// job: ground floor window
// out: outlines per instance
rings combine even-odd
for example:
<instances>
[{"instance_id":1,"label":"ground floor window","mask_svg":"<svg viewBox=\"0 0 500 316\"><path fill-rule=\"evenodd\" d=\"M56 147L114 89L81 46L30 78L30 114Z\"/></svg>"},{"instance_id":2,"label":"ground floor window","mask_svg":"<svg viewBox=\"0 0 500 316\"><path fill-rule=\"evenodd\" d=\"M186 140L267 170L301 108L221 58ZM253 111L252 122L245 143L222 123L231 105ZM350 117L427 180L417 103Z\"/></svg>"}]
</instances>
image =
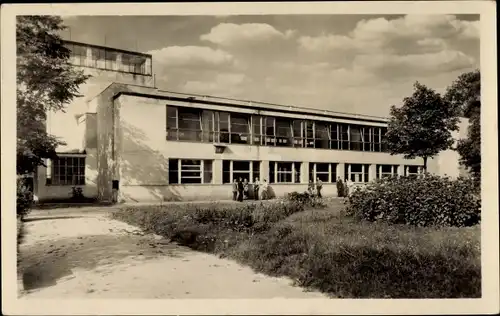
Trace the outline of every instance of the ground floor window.
<instances>
[{"instance_id":1,"label":"ground floor window","mask_svg":"<svg viewBox=\"0 0 500 316\"><path fill-rule=\"evenodd\" d=\"M252 184L256 178L259 178L260 170L260 161L250 161L228 160L224 160L222 166L222 178L224 184L231 183L235 180L241 178L243 182L245 179Z\"/></svg>"},{"instance_id":2,"label":"ground floor window","mask_svg":"<svg viewBox=\"0 0 500 316\"><path fill-rule=\"evenodd\" d=\"M331 183L336 181L337 175L336 177L336 172L337 164L335 163L310 163L309 166L309 179L315 182L318 177L322 182L327 183Z\"/></svg>"},{"instance_id":3,"label":"ground floor window","mask_svg":"<svg viewBox=\"0 0 500 316\"><path fill-rule=\"evenodd\" d=\"M191 184L212 183L212 172L213 164L212 160L201 160L179 159L169 159L169 184Z\"/></svg>"},{"instance_id":4,"label":"ground floor window","mask_svg":"<svg viewBox=\"0 0 500 316\"><path fill-rule=\"evenodd\" d=\"M85 185L85 156L60 156L57 158L48 160L47 165L46 184L51 185Z\"/></svg>"},{"instance_id":5,"label":"ground floor window","mask_svg":"<svg viewBox=\"0 0 500 316\"><path fill-rule=\"evenodd\" d=\"M379 179L388 177L397 176L399 167L398 165L377 165L376 175L377 179Z\"/></svg>"},{"instance_id":6,"label":"ground floor window","mask_svg":"<svg viewBox=\"0 0 500 316\"><path fill-rule=\"evenodd\" d=\"M367 164L346 164L345 175L345 179L349 179L353 182L358 183L369 182L369 165Z\"/></svg>"},{"instance_id":7,"label":"ground floor window","mask_svg":"<svg viewBox=\"0 0 500 316\"><path fill-rule=\"evenodd\" d=\"M269 162L269 183L300 183L300 174L301 162Z\"/></svg>"},{"instance_id":8,"label":"ground floor window","mask_svg":"<svg viewBox=\"0 0 500 316\"><path fill-rule=\"evenodd\" d=\"M422 177L424 172L423 166L411 166L407 165L406 167L405 165L405 176L416 177Z\"/></svg>"}]
</instances>

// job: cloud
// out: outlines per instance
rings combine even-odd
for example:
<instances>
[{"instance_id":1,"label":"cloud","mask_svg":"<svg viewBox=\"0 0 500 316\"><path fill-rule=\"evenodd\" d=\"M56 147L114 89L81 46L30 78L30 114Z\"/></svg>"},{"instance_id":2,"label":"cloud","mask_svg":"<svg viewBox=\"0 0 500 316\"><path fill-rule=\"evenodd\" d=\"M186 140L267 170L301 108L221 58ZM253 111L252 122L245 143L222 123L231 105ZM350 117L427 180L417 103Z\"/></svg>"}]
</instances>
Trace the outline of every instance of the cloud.
<instances>
[{"instance_id":1,"label":"cloud","mask_svg":"<svg viewBox=\"0 0 500 316\"><path fill-rule=\"evenodd\" d=\"M475 59L459 51L446 50L437 53L423 54L397 55L380 54L378 55L357 55L354 61L354 66L366 69L382 76L404 76L410 74L413 76L430 75L446 72L456 71L456 70L472 68L475 64Z\"/></svg>"},{"instance_id":2,"label":"cloud","mask_svg":"<svg viewBox=\"0 0 500 316\"><path fill-rule=\"evenodd\" d=\"M353 30L346 35L330 34L323 34L315 37L305 36L298 38L298 43L303 50L311 52L327 53L345 52L350 53L389 53L393 54L422 53L436 52L445 49L448 41L479 39L479 21L466 21L458 20L454 15L407 15L401 18L389 20L385 18L366 19L358 22Z\"/></svg>"},{"instance_id":3,"label":"cloud","mask_svg":"<svg viewBox=\"0 0 500 316\"><path fill-rule=\"evenodd\" d=\"M357 49L367 48L363 44L348 36L340 35L328 35L324 34L319 36L314 37L310 36L304 36L299 38L298 41L299 45L305 50L313 52L329 52L327 53L336 52L339 50L346 51Z\"/></svg>"},{"instance_id":4,"label":"cloud","mask_svg":"<svg viewBox=\"0 0 500 316\"><path fill-rule=\"evenodd\" d=\"M213 49L209 47L199 46L171 46L156 50L148 52L153 55L153 60L155 66L159 64L166 67L192 67L215 66L231 65L235 63L234 57L229 53L219 49Z\"/></svg>"},{"instance_id":5,"label":"cloud","mask_svg":"<svg viewBox=\"0 0 500 316\"><path fill-rule=\"evenodd\" d=\"M255 43L286 39L292 38L296 33L292 30L288 30L284 32L281 32L270 25L263 23L247 23L243 24L225 23L221 23L211 29L209 33L202 35L199 39L223 46L228 46L226 47L243 45L247 46Z\"/></svg>"},{"instance_id":6,"label":"cloud","mask_svg":"<svg viewBox=\"0 0 500 316\"><path fill-rule=\"evenodd\" d=\"M249 80L245 74L235 73L220 73L206 80L191 80L184 83L181 89L187 91L194 93L207 94L216 94L220 96L234 96L243 91L243 85L247 83Z\"/></svg>"}]
</instances>

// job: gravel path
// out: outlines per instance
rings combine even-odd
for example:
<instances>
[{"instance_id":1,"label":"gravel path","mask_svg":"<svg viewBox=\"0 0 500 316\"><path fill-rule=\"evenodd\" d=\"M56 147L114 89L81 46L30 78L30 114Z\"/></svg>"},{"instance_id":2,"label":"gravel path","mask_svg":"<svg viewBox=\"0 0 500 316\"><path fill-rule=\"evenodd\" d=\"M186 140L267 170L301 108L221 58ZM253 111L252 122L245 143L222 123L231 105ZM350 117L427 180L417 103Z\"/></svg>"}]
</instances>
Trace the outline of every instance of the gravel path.
<instances>
[{"instance_id":1,"label":"gravel path","mask_svg":"<svg viewBox=\"0 0 500 316\"><path fill-rule=\"evenodd\" d=\"M137 228L108 218L106 212L71 211L35 213L27 219L25 241L21 246L21 267L23 275L24 290L20 295L26 298L170 298L326 298L322 294L314 292L305 292L300 288L291 285L291 280L284 278L275 278L255 273L251 269L213 255L197 252L167 242L159 236L142 234Z\"/></svg>"}]
</instances>

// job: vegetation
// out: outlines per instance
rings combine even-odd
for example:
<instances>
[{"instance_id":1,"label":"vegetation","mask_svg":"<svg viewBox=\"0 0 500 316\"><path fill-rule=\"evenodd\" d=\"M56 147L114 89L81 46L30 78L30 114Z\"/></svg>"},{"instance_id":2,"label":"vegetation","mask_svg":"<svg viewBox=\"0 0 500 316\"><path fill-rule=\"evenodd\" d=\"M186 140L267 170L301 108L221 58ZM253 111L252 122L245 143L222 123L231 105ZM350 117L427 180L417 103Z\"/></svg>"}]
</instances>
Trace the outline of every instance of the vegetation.
<instances>
[{"instance_id":1,"label":"vegetation","mask_svg":"<svg viewBox=\"0 0 500 316\"><path fill-rule=\"evenodd\" d=\"M480 253L479 247L480 227L458 228L414 227L406 225L389 225L385 223L361 221L343 214L341 201L321 209L304 208L304 204L290 201L274 201L269 203L239 204L215 204L202 206L190 205L173 205L153 207L129 207L114 213L112 217L166 237L197 250L213 253L236 260L266 274L291 277L300 286L317 289L335 297L348 298L453 298L481 296Z\"/></svg>"},{"instance_id":2,"label":"vegetation","mask_svg":"<svg viewBox=\"0 0 500 316\"><path fill-rule=\"evenodd\" d=\"M460 109L463 116L469 119L469 124L467 138L459 141L456 148L461 158L461 163L470 170L478 186L480 184L481 172L481 136L480 132L481 128L480 122L481 96L481 85L480 70L475 71L462 74L452 84L447 90L445 97L449 102Z\"/></svg>"},{"instance_id":3,"label":"vegetation","mask_svg":"<svg viewBox=\"0 0 500 316\"><path fill-rule=\"evenodd\" d=\"M22 220L29 212L31 208L31 206L33 202L33 194L26 184L23 178L18 178L17 181L17 218Z\"/></svg>"},{"instance_id":4,"label":"vegetation","mask_svg":"<svg viewBox=\"0 0 500 316\"><path fill-rule=\"evenodd\" d=\"M287 200L295 202L297 202L303 205L308 206L315 208L319 208L326 207L326 205L323 201L323 199L319 198L318 197L313 195L306 191L306 192L301 193L297 192L288 193L287 196Z\"/></svg>"},{"instance_id":5,"label":"vegetation","mask_svg":"<svg viewBox=\"0 0 500 316\"><path fill-rule=\"evenodd\" d=\"M24 174L33 172L37 166L44 165L43 158L54 158L56 146L64 143L47 133L45 125L47 111L64 111L65 107L76 97L80 96L77 88L89 78L68 63L70 51L64 47L59 32L65 28L60 17L54 16L18 16L16 26L17 62L17 174Z\"/></svg>"},{"instance_id":6,"label":"vegetation","mask_svg":"<svg viewBox=\"0 0 500 316\"><path fill-rule=\"evenodd\" d=\"M451 148L454 142L451 132L458 130L458 121L459 109L452 103L448 102L433 90L417 82L414 84L414 93L409 97L404 98L403 105L399 108L392 106L390 112L390 119L385 141L391 154L403 154L405 158L410 159L417 157L423 158L424 162L424 169L427 170L427 159L433 157L442 151Z\"/></svg>"},{"instance_id":7,"label":"vegetation","mask_svg":"<svg viewBox=\"0 0 500 316\"><path fill-rule=\"evenodd\" d=\"M56 147L64 143L47 133L46 127L47 111L64 111L66 105L78 96L78 86L86 81L88 77L68 63L70 51L64 47L58 32L65 28L60 17L52 16L18 16L16 26L17 62L17 79L16 83L17 101L17 150L16 169L18 176L33 173L39 165L45 166L43 159L56 157ZM18 180L17 187L17 215L21 220L29 211L33 200L33 196L27 187Z\"/></svg>"},{"instance_id":8,"label":"vegetation","mask_svg":"<svg viewBox=\"0 0 500 316\"><path fill-rule=\"evenodd\" d=\"M407 224L417 226L472 226L478 224L480 220L480 210L481 204L480 197L475 193L474 184L471 179L460 178L456 180L430 175L422 178L412 177L394 177L381 179L367 185L364 190L355 190L348 199L347 213L361 219L371 221L382 221L394 224Z\"/></svg>"}]
</instances>

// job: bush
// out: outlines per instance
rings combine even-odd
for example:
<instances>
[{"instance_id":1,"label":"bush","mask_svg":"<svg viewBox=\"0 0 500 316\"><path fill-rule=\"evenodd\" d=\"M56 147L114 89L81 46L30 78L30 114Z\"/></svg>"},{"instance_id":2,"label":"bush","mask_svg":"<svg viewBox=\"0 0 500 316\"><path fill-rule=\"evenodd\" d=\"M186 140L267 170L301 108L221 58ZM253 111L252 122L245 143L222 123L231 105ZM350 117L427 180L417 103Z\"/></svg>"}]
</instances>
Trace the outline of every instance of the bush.
<instances>
[{"instance_id":1,"label":"bush","mask_svg":"<svg viewBox=\"0 0 500 316\"><path fill-rule=\"evenodd\" d=\"M287 200L289 201L296 202L305 206L316 208L323 208L326 206L323 202L322 199L317 197L318 196L313 195L308 192L301 193L297 192L292 192L287 194Z\"/></svg>"},{"instance_id":2,"label":"bush","mask_svg":"<svg viewBox=\"0 0 500 316\"><path fill-rule=\"evenodd\" d=\"M427 174L424 178L404 177L394 177L381 179L369 184L362 190L355 190L348 199L347 213L361 219L372 221L384 221L394 224L406 224L418 226L471 226L480 223L480 197L475 192L473 180L462 178L455 180Z\"/></svg>"},{"instance_id":3,"label":"bush","mask_svg":"<svg viewBox=\"0 0 500 316\"><path fill-rule=\"evenodd\" d=\"M228 245L224 241L228 235L233 237L239 233L246 233L253 234L265 231L271 227L271 223L279 221L293 214L304 210L303 204L291 201L273 201L272 203L232 204L215 203L207 205L197 205L193 204L160 206L129 207L113 213L113 218L135 225L148 232L152 232L196 249L212 251L218 247L224 247Z\"/></svg>"},{"instance_id":4,"label":"bush","mask_svg":"<svg viewBox=\"0 0 500 316\"><path fill-rule=\"evenodd\" d=\"M33 203L33 193L29 189L24 182L24 179L20 178L22 179L17 179L17 194L16 205L17 217L22 220L29 212Z\"/></svg>"}]
</instances>

